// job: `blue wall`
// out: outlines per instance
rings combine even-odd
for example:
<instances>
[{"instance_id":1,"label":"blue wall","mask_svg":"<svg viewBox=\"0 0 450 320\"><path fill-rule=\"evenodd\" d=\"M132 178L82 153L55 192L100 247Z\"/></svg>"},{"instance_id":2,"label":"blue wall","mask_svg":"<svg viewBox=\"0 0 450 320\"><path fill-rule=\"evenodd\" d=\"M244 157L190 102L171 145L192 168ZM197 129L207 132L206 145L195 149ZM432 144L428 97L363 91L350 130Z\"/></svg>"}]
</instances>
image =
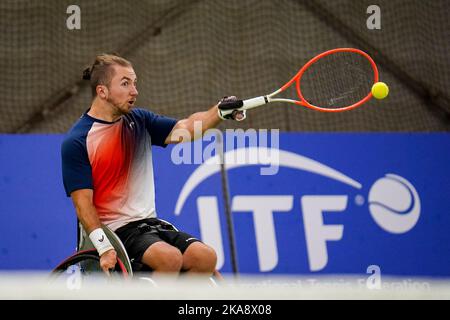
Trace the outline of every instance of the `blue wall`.
<instances>
[{"instance_id":1,"label":"blue wall","mask_svg":"<svg viewBox=\"0 0 450 320\"><path fill-rule=\"evenodd\" d=\"M316 134L282 133L280 139L280 167L276 175L261 175L261 170L269 165L239 165L228 170L228 175L240 272L247 273L304 274L366 273L368 265L378 265L384 274L450 276L450 134ZM59 148L63 135L0 135L0 269L50 269L74 251L76 239L76 219L71 200L65 196L61 181ZM213 170L195 184L188 178L207 171L207 165L193 164L175 165L171 160L174 150L172 145L165 149L154 148L154 159L158 216L214 245L219 254L219 266L223 272L231 272L227 231L219 173ZM183 189L186 193L185 201L181 204L180 195Z\"/></svg>"}]
</instances>

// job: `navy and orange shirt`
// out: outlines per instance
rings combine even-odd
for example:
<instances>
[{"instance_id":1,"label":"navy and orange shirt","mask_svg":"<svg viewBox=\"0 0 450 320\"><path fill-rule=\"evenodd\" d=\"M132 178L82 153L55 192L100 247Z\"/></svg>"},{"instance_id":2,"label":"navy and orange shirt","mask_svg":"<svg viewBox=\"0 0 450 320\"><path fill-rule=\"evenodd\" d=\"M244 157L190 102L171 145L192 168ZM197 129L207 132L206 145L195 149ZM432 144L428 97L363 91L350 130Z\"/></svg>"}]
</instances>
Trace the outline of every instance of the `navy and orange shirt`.
<instances>
[{"instance_id":1,"label":"navy and orange shirt","mask_svg":"<svg viewBox=\"0 0 450 320\"><path fill-rule=\"evenodd\" d=\"M93 189L93 201L98 213L100 221L114 230L130 222L146 218L156 217L153 169L151 147L155 145L165 147L165 140L178 120L158 115L145 109L134 109L128 114L123 116L115 122L108 122L93 118L86 113L74 124L63 141L61 149L62 161L62 172L64 187L68 197L74 190L85 189Z\"/></svg>"}]
</instances>

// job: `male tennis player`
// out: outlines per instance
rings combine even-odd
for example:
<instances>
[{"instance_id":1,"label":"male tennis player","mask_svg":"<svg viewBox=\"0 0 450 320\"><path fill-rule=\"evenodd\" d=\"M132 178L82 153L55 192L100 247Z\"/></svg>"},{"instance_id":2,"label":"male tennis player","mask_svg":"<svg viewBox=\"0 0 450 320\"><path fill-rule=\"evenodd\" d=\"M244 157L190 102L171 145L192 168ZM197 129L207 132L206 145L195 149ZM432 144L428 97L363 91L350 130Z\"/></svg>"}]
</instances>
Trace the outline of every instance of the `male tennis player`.
<instances>
[{"instance_id":1,"label":"male tennis player","mask_svg":"<svg viewBox=\"0 0 450 320\"><path fill-rule=\"evenodd\" d=\"M68 133L62 145L62 169L64 186L67 194L72 198L78 217L100 256L100 265L105 274L116 265L117 254L100 226L103 224L115 231L122 240L131 260L147 266L157 273L177 273L181 271L210 274L214 272L216 264L216 254L214 250L189 234L177 230L171 225L156 218L154 185L152 161L152 145L164 147L168 144L181 142L174 133L178 129L188 130L194 137L194 121L201 121L204 130L217 126L222 119L242 120L245 116L244 111L222 110L216 105L204 112L195 113L183 120L177 120L159 115L143 109L133 108L138 95L136 74L131 63L120 56L108 54L103 54L96 57L94 64L84 71L83 78L90 81L93 97L91 106L74 125Z\"/></svg>"}]
</instances>

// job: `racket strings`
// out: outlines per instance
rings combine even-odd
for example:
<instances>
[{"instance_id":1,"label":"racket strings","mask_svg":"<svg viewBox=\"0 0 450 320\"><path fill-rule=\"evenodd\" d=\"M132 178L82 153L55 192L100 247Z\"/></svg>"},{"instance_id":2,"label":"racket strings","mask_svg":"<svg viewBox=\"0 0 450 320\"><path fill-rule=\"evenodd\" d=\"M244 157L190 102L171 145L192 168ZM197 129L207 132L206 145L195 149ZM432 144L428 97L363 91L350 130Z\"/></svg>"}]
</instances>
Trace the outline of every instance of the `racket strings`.
<instances>
[{"instance_id":1,"label":"racket strings","mask_svg":"<svg viewBox=\"0 0 450 320\"><path fill-rule=\"evenodd\" d=\"M361 100L369 94L373 81L373 71L369 61L364 57L358 54L349 52L339 52L324 57L320 59L313 64L306 70L301 79L301 91L305 100L311 104L319 107L332 109L343 108L354 104Z\"/></svg>"}]
</instances>

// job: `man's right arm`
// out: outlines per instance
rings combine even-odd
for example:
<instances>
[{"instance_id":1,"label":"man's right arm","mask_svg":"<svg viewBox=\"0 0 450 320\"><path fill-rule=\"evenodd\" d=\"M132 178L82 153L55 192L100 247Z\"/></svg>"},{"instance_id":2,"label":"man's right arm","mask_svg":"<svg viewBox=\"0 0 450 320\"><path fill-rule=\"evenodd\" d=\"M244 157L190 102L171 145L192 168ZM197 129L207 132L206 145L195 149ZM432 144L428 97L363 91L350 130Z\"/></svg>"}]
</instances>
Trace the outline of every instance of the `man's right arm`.
<instances>
[{"instance_id":1,"label":"man's right arm","mask_svg":"<svg viewBox=\"0 0 450 320\"><path fill-rule=\"evenodd\" d=\"M71 195L76 211L78 218L83 226L100 255L100 266L105 273L109 274L109 269L113 269L117 261L117 256L116 252L112 247L103 232L101 223L98 217L97 212L93 203L93 190L89 189L82 189L71 192ZM92 238L98 233L105 237L98 239Z\"/></svg>"}]
</instances>

